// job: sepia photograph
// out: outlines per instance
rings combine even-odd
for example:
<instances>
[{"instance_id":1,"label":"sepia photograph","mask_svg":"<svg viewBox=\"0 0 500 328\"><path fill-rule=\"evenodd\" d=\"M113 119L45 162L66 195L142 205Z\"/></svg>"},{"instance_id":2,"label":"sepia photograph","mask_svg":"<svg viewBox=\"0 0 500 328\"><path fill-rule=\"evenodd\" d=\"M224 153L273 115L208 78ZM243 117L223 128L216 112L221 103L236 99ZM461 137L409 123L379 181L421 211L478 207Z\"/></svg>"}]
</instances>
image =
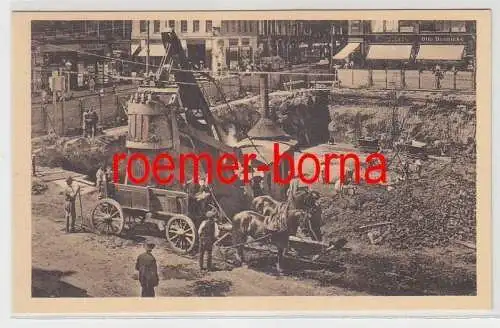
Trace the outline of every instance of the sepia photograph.
<instances>
[{"instance_id":1,"label":"sepia photograph","mask_svg":"<svg viewBox=\"0 0 500 328\"><path fill-rule=\"evenodd\" d=\"M31 201L29 261L32 298L210 298L284 296L478 296L478 96L478 20L450 20L444 11L435 16L445 20L389 20L359 15L360 19L311 19L299 12L289 20L236 19L239 15L216 15L152 15L130 20L84 19L29 19L31 77L30 94L31 172Z\"/></svg>"}]
</instances>

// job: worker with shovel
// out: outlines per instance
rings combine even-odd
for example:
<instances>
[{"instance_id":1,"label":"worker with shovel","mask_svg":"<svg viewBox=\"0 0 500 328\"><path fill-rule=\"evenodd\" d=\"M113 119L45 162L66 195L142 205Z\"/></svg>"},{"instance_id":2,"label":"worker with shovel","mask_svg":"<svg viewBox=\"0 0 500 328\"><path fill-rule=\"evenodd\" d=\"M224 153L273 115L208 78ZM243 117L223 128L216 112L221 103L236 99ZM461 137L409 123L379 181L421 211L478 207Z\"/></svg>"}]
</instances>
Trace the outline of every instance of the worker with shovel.
<instances>
[{"instance_id":1,"label":"worker with shovel","mask_svg":"<svg viewBox=\"0 0 500 328\"><path fill-rule=\"evenodd\" d=\"M71 233L75 232L76 210L76 198L79 194L80 190L80 185L74 186L72 177L68 177L66 181L67 185L65 192L65 208L66 228L66 232Z\"/></svg>"}]
</instances>

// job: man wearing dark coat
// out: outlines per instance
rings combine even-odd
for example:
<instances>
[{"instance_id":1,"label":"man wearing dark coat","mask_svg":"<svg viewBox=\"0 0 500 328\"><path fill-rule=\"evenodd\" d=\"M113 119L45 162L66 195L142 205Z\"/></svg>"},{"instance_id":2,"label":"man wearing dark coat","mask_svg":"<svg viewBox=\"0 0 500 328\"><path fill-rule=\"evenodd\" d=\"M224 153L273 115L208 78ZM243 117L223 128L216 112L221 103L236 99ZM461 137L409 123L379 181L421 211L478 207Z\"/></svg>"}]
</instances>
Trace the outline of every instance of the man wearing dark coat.
<instances>
[{"instance_id":1,"label":"man wearing dark coat","mask_svg":"<svg viewBox=\"0 0 500 328\"><path fill-rule=\"evenodd\" d=\"M138 256L136 263L136 269L139 273L139 281L141 285L141 297L155 297L155 287L157 287L159 283L159 279L158 275L156 259L152 254L155 244L149 243L145 244L146 251Z\"/></svg>"}]
</instances>

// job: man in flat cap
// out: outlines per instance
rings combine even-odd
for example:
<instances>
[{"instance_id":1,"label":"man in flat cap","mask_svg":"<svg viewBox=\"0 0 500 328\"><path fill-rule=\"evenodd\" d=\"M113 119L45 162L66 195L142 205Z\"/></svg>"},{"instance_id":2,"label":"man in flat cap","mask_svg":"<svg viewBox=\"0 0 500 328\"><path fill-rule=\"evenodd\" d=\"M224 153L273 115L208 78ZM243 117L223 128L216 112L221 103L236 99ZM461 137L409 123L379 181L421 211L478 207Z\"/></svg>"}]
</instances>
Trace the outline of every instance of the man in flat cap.
<instances>
[{"instance_id":1,"label":"man in flat cap","mask_svg":"<svg viewBox=\"0 0 500 328\"><path fill-rule=\"evenodd\" d=\"M209 210L206 214L206 218L200 225L198 230L198 234L200 238L199 249L199 265L201 270L204 270L204 256L207 252L207 269L211 271L212 269L212 253L213 245L217 239L219 234L219 230L215 219L218 213L214 210Z\"/></svg>"},{"instance_id":2,"label":"man in flat cap","mask_svg":"<svg viewBox=\"0 0 500 328\"><path fill-rule=\"evenodd\" d=\"M68 177L66 181L67 187L65 190L65 208L66 230L67 233L75 231L76 209L75 202L76 204L76 197L80 191L80 185L74 186L72 177Z\"/></svg>"},{"instance_id":3,"label":"man in flat cap","mask_svg":"<svg viewBox=\"0 0 500 328\"><path fill-rule=\"evenodd\" d=\"M155 247L155 244L146 241L145 246L146 251L138 256L135 267L139 274L139 281L141 285L141 297L155 297L155 287L157 287L159 283L159 279L158 274L156 258L152 255L152 251Z\"/></svg>"}]
</instances>

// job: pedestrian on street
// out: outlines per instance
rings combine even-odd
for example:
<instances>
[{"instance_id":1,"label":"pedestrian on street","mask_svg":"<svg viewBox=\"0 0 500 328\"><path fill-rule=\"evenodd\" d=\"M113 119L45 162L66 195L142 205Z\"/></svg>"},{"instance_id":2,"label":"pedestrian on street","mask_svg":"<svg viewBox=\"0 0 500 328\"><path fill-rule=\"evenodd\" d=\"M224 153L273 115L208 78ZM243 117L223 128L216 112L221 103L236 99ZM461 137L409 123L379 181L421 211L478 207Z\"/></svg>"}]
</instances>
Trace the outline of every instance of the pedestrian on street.
<instances>
[{"instance_id":1,"label":"pedestrian on street","mask_svg":"<svg viewBox=\"0 0 500 328\"><path fill-rule=\"evenodd\" d=\"M205 252L207 255L207 268L209 271L213 271L212 262L212 255L213 245L217 239L219 234L219 229L217 224L215 221L217 214L216 210L211 210L206 213L206 219L202 221L199 228L198 233L200 237L199 250L199 262L200 270L204 270L204 260Z\"/></svg>"},{"instance_id":2,"label":"pedestrian on street","mask_svg":"<svg viewBox=\"0 0 500 328\"><path fill-rule=\"evenodd\" d=\"M90 92L95 92L95 80L91 77L89 81L89 86Z\"/></svg>"},{"instance_id":3,"label":"pedestrian on street","mask_svg":"<svg viewBox=\"0 0 500 328\"><path fill-rule=\"evenodd\" d=\"M66 181L67 185L65 192L65 208L66 230L67 233L71 232L75 232L76 210L76 197L80 191L80 186L73 186L73 177L68 177Z\"/></svg>"},{"instance_id":4,"label":"pedestrian on street","mask_svg":"<svg viewBox=\"0 0 500 328\"><path fill-rule=\"evenodd\" d=\"M155 247L155 244L151 243L145 243L145 247L146 251L138 256L136 263L135 269L139 272L139 280L141 287L141 297L155 297L155 287L157 287L159 283L157 264L155 257L152 255L152 251Z\"/></svg>"}]
</instances>

